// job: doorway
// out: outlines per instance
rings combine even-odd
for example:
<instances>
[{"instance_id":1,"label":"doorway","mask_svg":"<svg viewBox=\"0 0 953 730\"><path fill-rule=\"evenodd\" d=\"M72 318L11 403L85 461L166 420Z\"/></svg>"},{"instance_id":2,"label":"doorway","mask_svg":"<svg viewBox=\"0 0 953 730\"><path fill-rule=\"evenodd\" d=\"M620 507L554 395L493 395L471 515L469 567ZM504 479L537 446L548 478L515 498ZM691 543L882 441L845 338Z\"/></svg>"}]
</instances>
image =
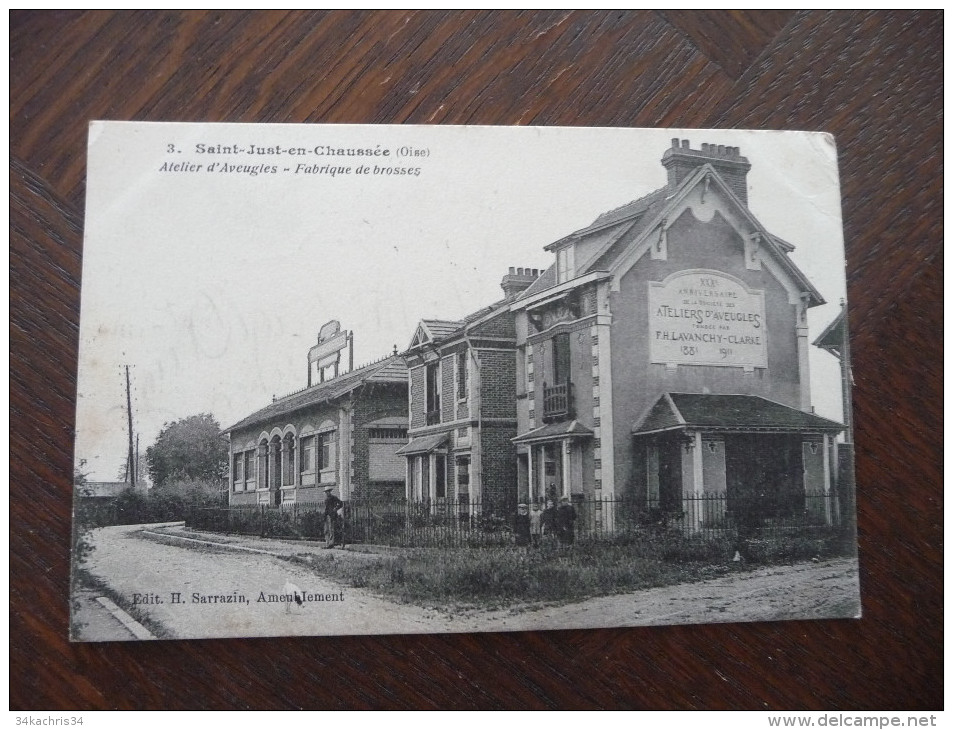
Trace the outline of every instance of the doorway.
<instances>
[{"instance_id":1,"label":"doorway","mask_svg":"<svg viewBox=\"0 0 953 730\"><path fill-rule=\"evenodd\" d=\"M804 501L802 439L799 435L783 434L741 434L725 437L726 461L727 508L734 513L744 512L753 519L785 518L804 511Z\"/></svg>"}]
</instances>

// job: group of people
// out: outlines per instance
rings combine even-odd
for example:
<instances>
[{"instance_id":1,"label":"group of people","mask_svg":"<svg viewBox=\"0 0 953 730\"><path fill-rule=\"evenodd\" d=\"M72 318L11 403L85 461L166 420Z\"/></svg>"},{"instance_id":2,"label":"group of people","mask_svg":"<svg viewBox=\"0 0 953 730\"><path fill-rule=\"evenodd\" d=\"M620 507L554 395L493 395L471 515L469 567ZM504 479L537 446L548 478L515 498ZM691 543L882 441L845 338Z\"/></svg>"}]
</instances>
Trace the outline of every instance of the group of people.
<instances>
[{"instance_id":1,"label":"group of people","mask_svg":"<svg viewBox=\"0 0 953 730\"><path fill-rule=\"evenodd\" d=\"M576 512L568 497L563 497L557 506L554 496L550 496L545 503L545 509L535 502L531 506L525 503L519 503L514 525L516 546L527 546L539 547L544 541L557 542L562 545L570 545L574 544ZM333 494L333 487L325 486L325 534L326 548L344 547L344 519L345 503Z\"/></svg>"},{"instance_id":2,"label":"group of people","mask_svg":"<svg viewBox=\"0 0 953 730\"><path fill-rule=\"evenodd\" d=\"M516 545L539 547L544 540L557 542L562 545L570 545L574 544L576 512L568 497L563 497L557 505L554 499L550 498L546 500L545 508L541 508L537 502L530 505L523 503L518 505L514 526Z\"/></svg>"}]
</instances>

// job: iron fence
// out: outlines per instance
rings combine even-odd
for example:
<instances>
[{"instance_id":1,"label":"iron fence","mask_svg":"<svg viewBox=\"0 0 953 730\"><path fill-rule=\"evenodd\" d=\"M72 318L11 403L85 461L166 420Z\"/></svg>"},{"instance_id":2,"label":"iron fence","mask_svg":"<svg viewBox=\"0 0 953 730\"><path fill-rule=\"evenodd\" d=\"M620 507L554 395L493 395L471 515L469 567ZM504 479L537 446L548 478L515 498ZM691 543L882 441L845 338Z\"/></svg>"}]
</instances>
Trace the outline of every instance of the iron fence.
<instances>
[{"instance_id":1,"label":"iron fence","mask_svg":"<svg viewBox=\"0 0 953 730\"><path fill-rule=\"evenodd\" d=\"M824 537L839 525L837 498L832 494L805 494L781 497L760 495L741 497L723 494L684 495L675 500L653 500L573 498L571 512L541 511L529 517L530 541L611 541L666 539L752 541L794 537ZM457 547L502 546L522 543L517 534L526 532L527 518L517 519L516 503L441 500L430 502L399 500L352 500L345 504L344 537L346 542L409 547ZM185 522L194 528L229 533L322 540L326 531L322 504L277 506L258 505L192 509Z\"/></svg>"}]
</instances>

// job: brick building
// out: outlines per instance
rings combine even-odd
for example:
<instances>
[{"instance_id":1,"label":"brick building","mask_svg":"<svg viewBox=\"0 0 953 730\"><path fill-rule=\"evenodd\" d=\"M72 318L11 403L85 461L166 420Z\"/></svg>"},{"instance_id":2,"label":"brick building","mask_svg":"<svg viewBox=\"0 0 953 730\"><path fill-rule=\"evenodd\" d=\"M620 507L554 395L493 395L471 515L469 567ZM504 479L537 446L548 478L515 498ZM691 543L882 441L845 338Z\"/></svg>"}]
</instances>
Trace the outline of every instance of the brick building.
<instances>
[{"instance_id":1,"label":"brick building","mask_svg":"<svg viewBox=\"0 0 953 730\"><path fill-rule=\"evenodd\" d=\"M406 458L407 498L412 501L478 503L484 511L513 506L516 495L516 452L512 440L517 434L515 398L517 384L516 335L510 302L539 276L539 270L511 269L501 282L506 298L459 321L422 319L404 356L409 372L409 442L398 452Z\"/></svg>"},{"instance_id":2,"label":"brick building","mask_svg":"<svg viewBox=\"0 0 953 730\"><path fill-rule=\"evenodd\" d=\"M342 499L403 497L404 491L404 463L395 451L407 441L407 370L400 356L392 355L376 362L324 381L282 398L248 416L225 430L229 440L230 463L229 500L230 505L266 504L273 506L324 503L324 487L331 485Z\"/></svg>"},{"instance_id":3,"label":"brick building","mask_svg":"<svg viewBox=\"0 0 953 730\"><path fill-rule=\"evenodd\" d=\"M676 139L662 157L668 184L652 193L598 217L592 224L546 246L556 262L512 302L517 349L517 460L520 497L535 500L549 491L579 498L618 499L663 512L686 513L684 500L693 495L728 494L717 509L750 495L773 496L782 508L805 509L805 492L830 493L834 436L844 427L811 412L806 309L825 303L821 295L788 257L794 246L768 232L747 207L749 161L736 148L704 144L699 151ZM691 518L699 523L720 518L695 512ZM601 518L606 524L613 519L609 510Z\"/></svg>"}]
</instances>

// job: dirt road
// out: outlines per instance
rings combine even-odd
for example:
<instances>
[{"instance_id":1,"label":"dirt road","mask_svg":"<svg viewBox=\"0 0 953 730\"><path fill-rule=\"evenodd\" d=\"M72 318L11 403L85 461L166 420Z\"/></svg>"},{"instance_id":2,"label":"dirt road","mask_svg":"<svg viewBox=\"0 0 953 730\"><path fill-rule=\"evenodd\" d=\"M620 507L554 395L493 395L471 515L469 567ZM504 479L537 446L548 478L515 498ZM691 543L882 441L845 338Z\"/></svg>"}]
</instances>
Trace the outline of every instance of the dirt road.
<instances>
[{"instance_id":1,"label":"dirt road","mask_svg":"<svg viewBox=\"0 0 953 730\"><path fill-rule=\"evenodd\" d=\"M164 544L143 536L143 525L104 527L93 531L93 550L86 568L122 599L121 605L132 606L134 615L144 615L148 624L161 625L160 638L366 634L383 633L416 633L445 630L434 612L417 607L400 605L318 577L308 569L265 553L207 546ZM303 597L302 605L286 600L288 583ZM127 636L117 628L117 639Z\"/></svg>"},{"instance_id":2,"label":"dirt road","mask_svg":"<svg viewBox=\"0 0 953 730\"><path fill-rule=\"evenodd\" d=\"M851 559L838 559L824 562L762 568L748 572L736 573L698 583L689 583L591 599L566 605L493 617L484 630L531 630L544 625L549 629L592 628L615 626L641 626L698 623L738 622L855 617L860 615L857 563Z\"/></svg>"},{"instance_id":3,"label":"dirt road","mask_svg":"<svg viewBox=\"0 0 953 730\"><path fill-rule=\"evenodd\" d=\"M859 614L857 561L843 559L738 572L705 581L585 600L558 606L521 606L507 610L450 612L399 603L319 577L306 567L281 559L280 554L300 554L306 546L272 541L210 537L211 542L228 542L230 546L192 542L173 537L155 541L160 529L144 530L144 526L118 526L93 531L94 550L86 568L107 586L162 638L494 631L658 625L662 624L839 617ZM334 553L341 559L375 559L373 555ZM296 589L304 602L300 604L284 600ZM106 640L101 629L79 639ZM128 631L117 625L115 639L128 638Z\"/></svg>"}]
</instances>

